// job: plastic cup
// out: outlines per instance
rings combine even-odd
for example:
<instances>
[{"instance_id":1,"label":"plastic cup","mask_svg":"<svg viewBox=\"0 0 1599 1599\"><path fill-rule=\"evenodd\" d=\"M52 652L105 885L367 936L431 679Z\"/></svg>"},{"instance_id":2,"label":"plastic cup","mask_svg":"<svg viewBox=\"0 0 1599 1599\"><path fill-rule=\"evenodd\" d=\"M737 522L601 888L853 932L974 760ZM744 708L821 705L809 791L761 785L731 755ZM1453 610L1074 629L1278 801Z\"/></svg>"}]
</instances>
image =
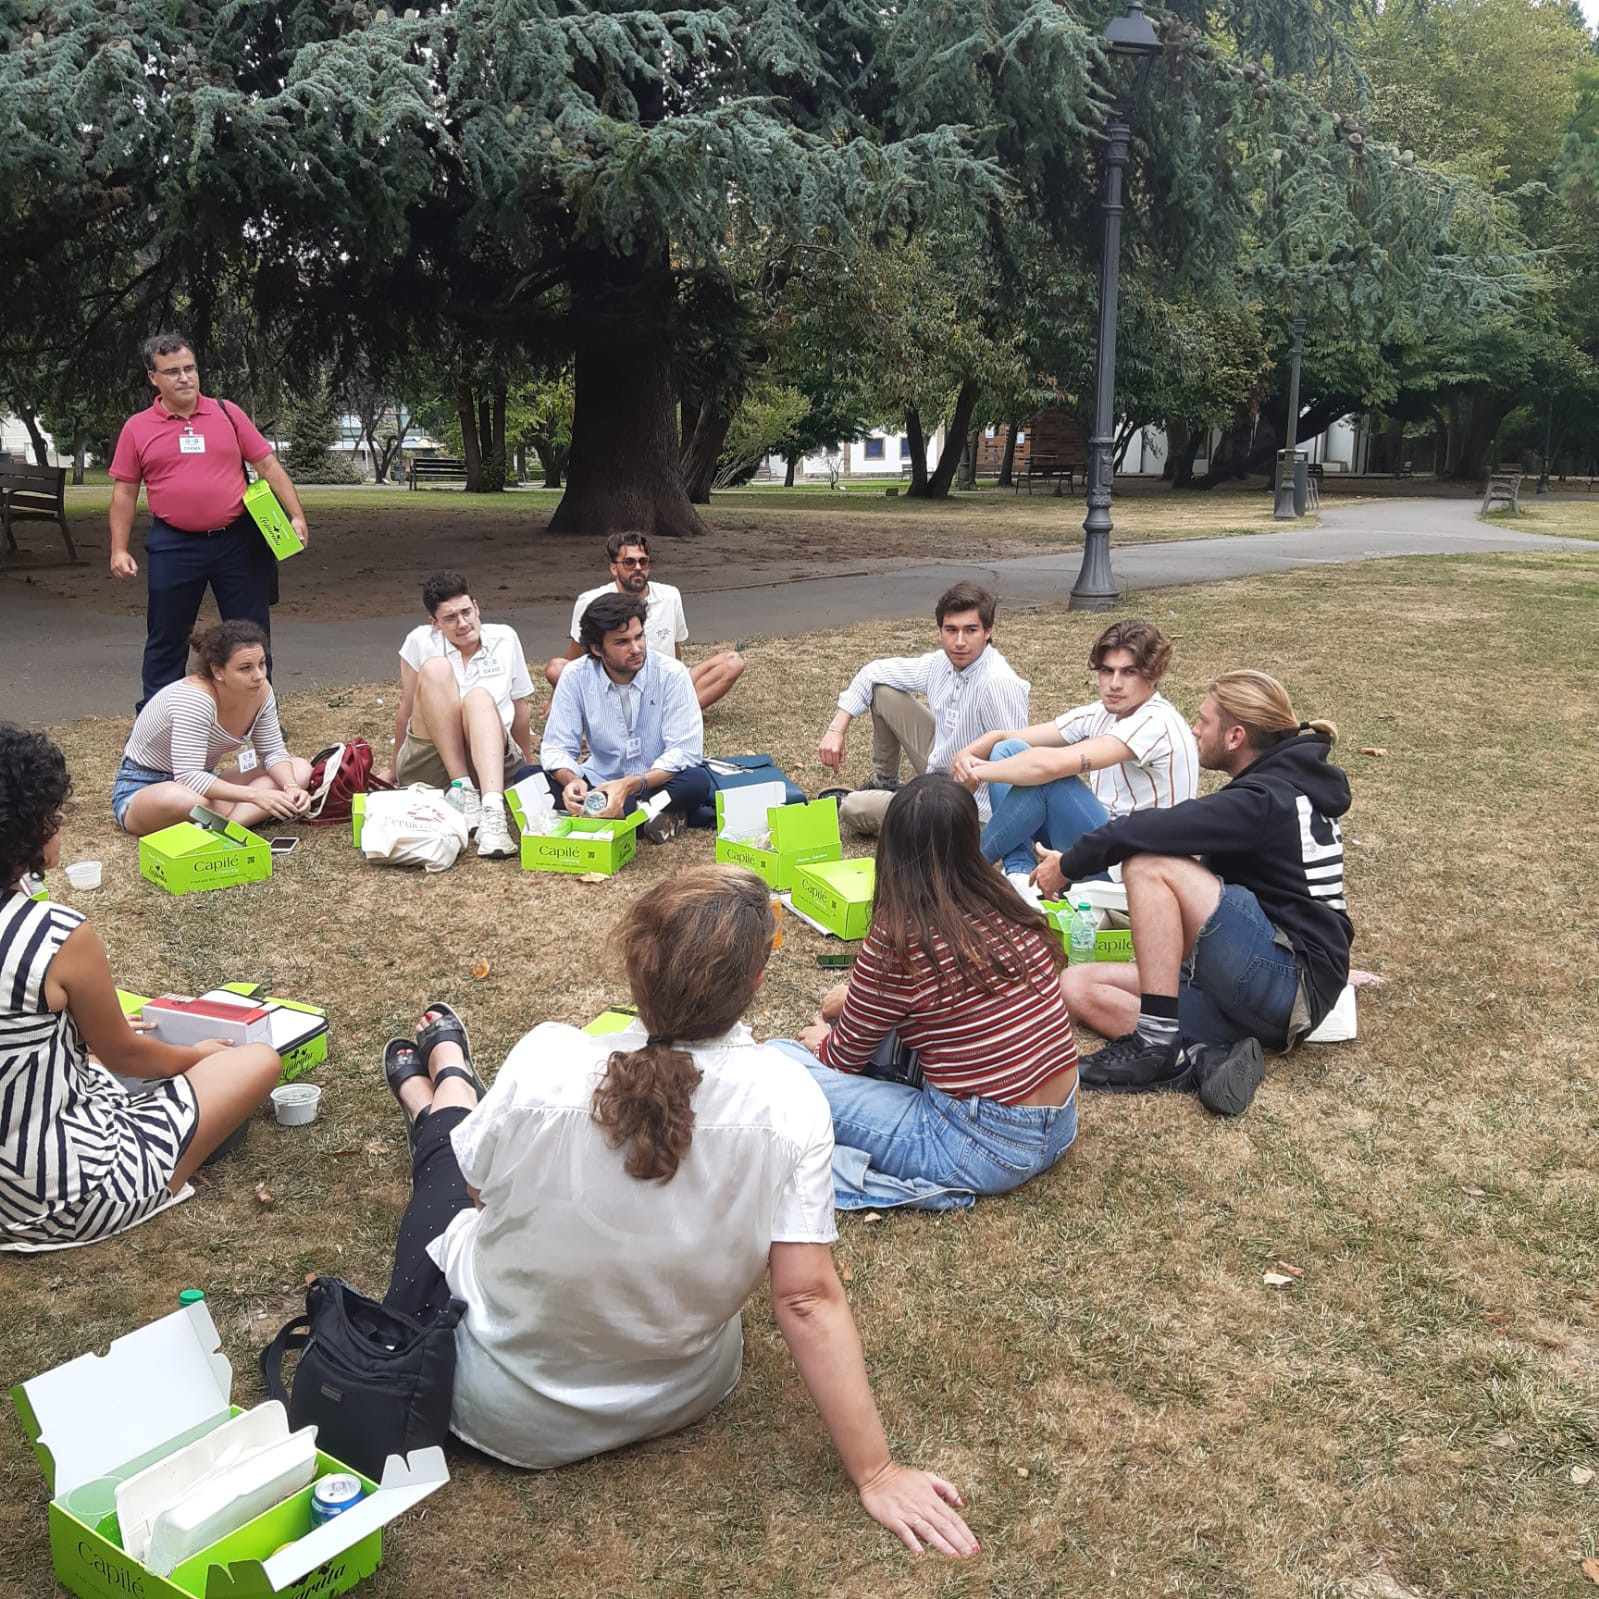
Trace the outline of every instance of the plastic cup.
<instances>
[{"instance_id":1,"label":"plastic cup","mask_svg":"<svg viewBox=\"0 0 1599 1599\"><path fill-rule=\"evenodd\" d=\"M102 863L97 860L82 860L65 866L65 874L69 885L75 889L84 890L95 890L102 884Z\"/></svg>"},{"instance_id":2,"label":"plastic cup","mask_svg":"<svg viewBox=\"0 0 1599 1599\"><path fill-rule=\"evenodd\" d=\"M295 1126L308 1124L316 1120L322 1089L314 1084L294 1083L275 1087L270 1096L276 1120L282 1125Z\"/></svg>"}]
</instances>

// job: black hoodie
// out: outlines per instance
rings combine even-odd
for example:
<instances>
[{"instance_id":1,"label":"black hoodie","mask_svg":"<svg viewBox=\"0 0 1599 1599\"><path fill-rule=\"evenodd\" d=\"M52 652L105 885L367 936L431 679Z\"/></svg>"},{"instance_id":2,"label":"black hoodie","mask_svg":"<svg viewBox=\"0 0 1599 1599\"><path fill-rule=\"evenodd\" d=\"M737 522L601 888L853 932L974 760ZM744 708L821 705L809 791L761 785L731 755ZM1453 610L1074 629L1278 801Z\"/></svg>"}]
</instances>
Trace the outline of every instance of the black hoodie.
<instances>
[{"instance_id":1,"label":"black hoodie","mask_svg":"<svg viewBox=\"0 0 1599 1599\"><path fill-rule=\"evenodd\" d=\"M1222 790L1169 808L1139 811L1105 824L1063 853L1059 867L1070 884L1136 854L1198 855L1224 881L1253 891L1265 915L1290 939L1304 979L1312 1027L1320 1023L1347 981L1352 930L1345 906L1342 839L1336 820L1350 809L1350 790L1345 772L1328 761L1329 742L1317 733L1287 738L1234 777Z\"/></svg>"}]
</instances>

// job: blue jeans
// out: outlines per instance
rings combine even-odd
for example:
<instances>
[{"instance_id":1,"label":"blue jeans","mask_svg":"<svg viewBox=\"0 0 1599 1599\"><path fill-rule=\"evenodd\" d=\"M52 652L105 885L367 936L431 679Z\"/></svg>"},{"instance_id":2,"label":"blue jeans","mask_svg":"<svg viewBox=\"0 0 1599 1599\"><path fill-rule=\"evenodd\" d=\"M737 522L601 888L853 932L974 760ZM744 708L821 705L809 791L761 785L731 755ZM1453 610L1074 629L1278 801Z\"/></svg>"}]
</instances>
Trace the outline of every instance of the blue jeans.
<instances>
[{"instance_id":1,"label":"blue jeans","mask_svg":"<svg viewBox=\"0 0 1599 1599\"><path fill-rule=\"evenodd\" d=\"M174 781L174 774L144 767L124 756L115 775L111 796L111 807L119 827L124 826L125 815L133 797L143 789L155 784ZM195 799L198 804L200 797L196 794Z\"/></svg>"},{"instance_id":2,"label":"blue jeans","mask_svg":"<svg viewBox=\"0 0 1599 1599\"><path fill-rule=\"evenodd\" d=\"M835 1071L784 1041L784 1047L804 1060L830 1103L836 1143L866 1152L873 1168L898 1180L926 1182L980 1194L1008 1193L1053 1165L1073 1142L1077 1129L1076 1095L1060 1107L1012 1106L979 1097L958 1100L927 1084L921 1088Z\"/></svg>"},{"instance_id":3,"label":"blue jeans","mask_svg":"<svg viewBox=\"0 0 1599 1599\"><path fill-rule=\"evenodd\" d=\"M253 521L246 513L221 531L206 533L183 532L153 516L144 545L148 577L147 632L139 709L162 688L183 677L187 668L190 637L208 584L212 590L222 620L244 619L257 623L270 638L270 606L276 580L276 559ZM270 645L266 663L271 674Z\"/></svg>"},{"instance_id":4,"label":"blue jeans","mask_svg":"<svg viewBox=\"0 0 1599 1599\"><path fill-rule=\"evenodd\" d=\"M1110 819L1107 811L1086 783L1077 777L1064 777L1045 784L1022 786L992 782L988 785L992 818L981 834L981 850L987 860L1004 862L1005 871L1031 872L1037 863L1031 845L1037 840L1050 849L1063 852ZM1030 748L1023 740L1013 739L1000 742L988 757L995 762Z\"/></svg>"},{"instance_id":5,"label":"blue jeans","mask_svg":"<svg viewBox=\"0 0 1599 1599\"><path fill-rule=\"evenodd\" d=\"M1179 995L1180 1028L1184 1038L1225 1045L1253 1036L1270 1049L1283 1047L1301 980L1296 957L1286 938L1265 915L1252 891L1237 885L1224 885L1217 908L1201 929L1187 963Z\"/></svg>"}]
</instances>

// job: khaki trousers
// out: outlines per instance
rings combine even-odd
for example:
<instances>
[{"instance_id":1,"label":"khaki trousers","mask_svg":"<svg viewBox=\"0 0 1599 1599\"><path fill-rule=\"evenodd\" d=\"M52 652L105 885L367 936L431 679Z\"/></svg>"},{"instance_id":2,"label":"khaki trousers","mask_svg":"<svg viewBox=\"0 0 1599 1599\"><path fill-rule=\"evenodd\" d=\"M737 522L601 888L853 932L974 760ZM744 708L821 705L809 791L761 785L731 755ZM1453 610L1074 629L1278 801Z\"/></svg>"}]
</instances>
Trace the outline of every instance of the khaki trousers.
<instances>
[{"instance_id":1,"label":"khaki trousers","mask_svg":"<svg viewBox=\"0 0 1599 1599\"><path fill-rule=\"evenodd\" d=\"M871 707L872 729L872 774L883 779L899 779L903 759L908 762L913 776L925 774L936 731L932 713L924 703L902 690L880 685L874 689ZM864 836L877 836L892 793L885 790L860 790L846 797L840 804L840 824Z\"/></svg>"}]
</instances>

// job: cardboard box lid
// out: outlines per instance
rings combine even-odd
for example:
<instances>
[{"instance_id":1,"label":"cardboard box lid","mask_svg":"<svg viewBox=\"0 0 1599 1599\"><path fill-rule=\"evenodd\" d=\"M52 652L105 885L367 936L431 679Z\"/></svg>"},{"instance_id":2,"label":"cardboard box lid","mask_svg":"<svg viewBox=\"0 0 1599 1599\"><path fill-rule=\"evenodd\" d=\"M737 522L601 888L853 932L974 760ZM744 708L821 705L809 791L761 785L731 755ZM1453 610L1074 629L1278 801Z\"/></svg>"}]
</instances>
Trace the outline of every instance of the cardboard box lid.
<instances>
[{"instance_id":1,"label":"cardboard box lid","mask_svg":"<svg viewBox=\"0 0 1599 1599\"><path fill-rule=\"evenodd\" d=\"M227 823L224 830L214 830L187 820L146 835L140 842L154 852L171 859L180 859L257 846L268 849L266 841L237 824Z\"/></svg>"},{"instance_id":2,"label":"cardboard box lid","mask_svg":"<svg viewBox=\"0 0 1599 1599\"><path fill-rule=\"evenodd\" d=\"M53 1496L58 1498L197 1428L228 1417L232 1367L220 1350L220 1339L205 1303L201 1300L113 1341L103 1356L91 1351L18 1385L13 1394L27 1406L24 1418Z\"/></svg>"},{"instance_id":3,"label":"cardboard box lid","mask_svg":"<svg viewBox=\"0 0 1599 1599\"><path fill-rule=\"evenodd\" d=\"M742 839L766 830L771 825L768 813L785 805L787 791L784 784L780 781L751 784L715 792L718 834Z\"/></svg>"},{"instance_id":4,"label":"cardboard box lid","mask_svg":"<svg viewBox=\"0 0 1599 1599\"><path fill-rule=\"evenodd\" d=\"M800 878L813 877L846 900L859 901L871 898L875 882L875 859L869 856L840 861L810 863L800 868Z\"/></svg>"},{"instance_id":5,"label":"cardboard box lid","mask_svg":"<svg viewBox=\"0 0 1599 1599\"><path fill-rule=\"evenodd\" d=\"M837 799L829 798L785 806L771 816L773 846L782 853L840 842Z\"/></svg>"}]
</instances>

